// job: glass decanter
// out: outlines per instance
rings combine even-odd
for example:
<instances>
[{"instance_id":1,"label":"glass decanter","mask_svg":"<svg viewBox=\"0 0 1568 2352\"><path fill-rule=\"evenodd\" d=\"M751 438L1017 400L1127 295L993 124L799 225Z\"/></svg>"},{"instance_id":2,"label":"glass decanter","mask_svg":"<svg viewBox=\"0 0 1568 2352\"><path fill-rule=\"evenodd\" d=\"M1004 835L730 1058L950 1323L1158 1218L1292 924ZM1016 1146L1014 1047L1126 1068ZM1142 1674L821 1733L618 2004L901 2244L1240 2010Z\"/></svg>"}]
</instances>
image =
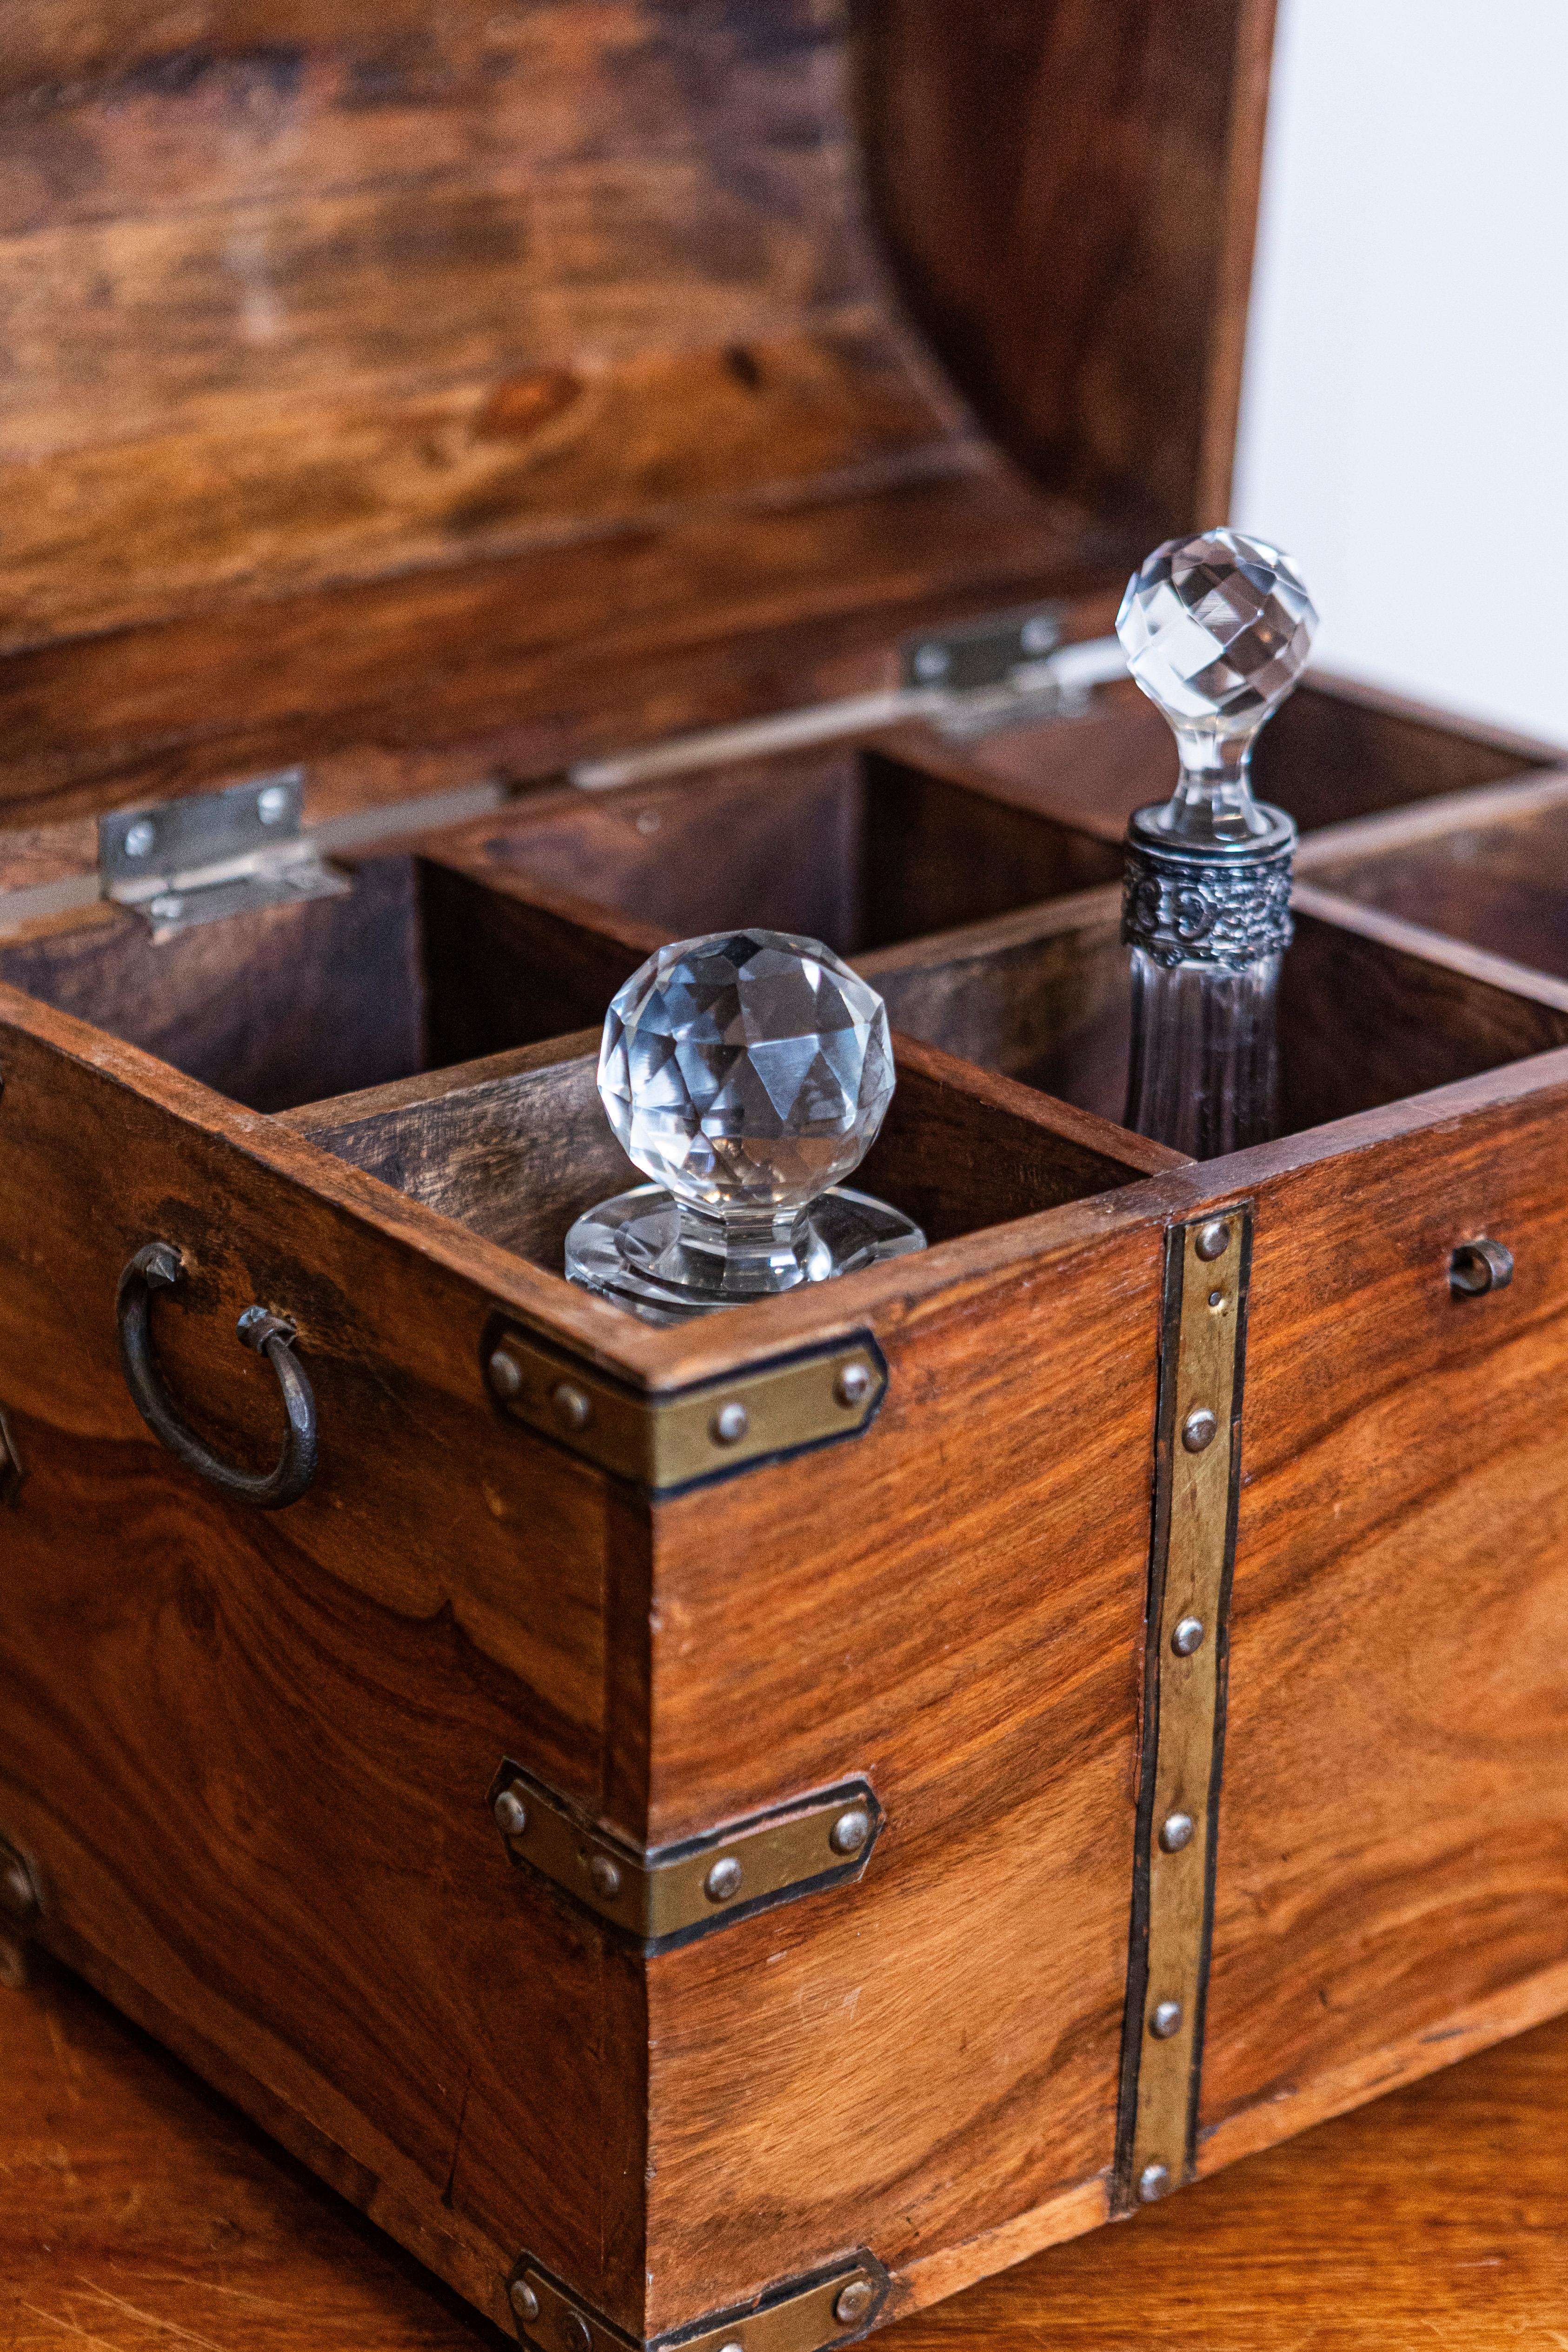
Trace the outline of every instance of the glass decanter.
<instances>
[{"instance_id":1,"label":"glass decanter","mask_svg":"<svg viewBox=\"0 0 1568 2352\"><path fill-rule=\"evenodd\" d=\"M1180 777L1170 801L1137 810L1128 827L1122 939L1132 949L1132 1021L1126 1124L1136 1131L1205 1160L1271 1137L1279 1118L1277 1001L1282 958L1291 936L1289 898L1296 827L1287 814L1253 799L1248 769L1257 732L1293 688L1307 660L1318 616L1292 562L1271 546L1227 528L1162 544L1131 579L1116 624L1133 678L1170 722L1180 750Z\"/></svg>"},{"instance_id":2,"label":"glass decanter","mask_svg":"<svg viewBox=\"0 0 1568 2352\"><path fill-rule=\"evenodd\" d=\"M680 942L658 950L623 986L605 1016L597 1087L613 1129L630 1160L654 1181L595 1205L574 1223L566 1240L567 1277L662 1325L778 1294L926 1246L921 1229L897 1211L843 1185L876 1139L895 1088L887 1011L876 992L824 944L761 929Z\"/></svg>"}]
</instances>

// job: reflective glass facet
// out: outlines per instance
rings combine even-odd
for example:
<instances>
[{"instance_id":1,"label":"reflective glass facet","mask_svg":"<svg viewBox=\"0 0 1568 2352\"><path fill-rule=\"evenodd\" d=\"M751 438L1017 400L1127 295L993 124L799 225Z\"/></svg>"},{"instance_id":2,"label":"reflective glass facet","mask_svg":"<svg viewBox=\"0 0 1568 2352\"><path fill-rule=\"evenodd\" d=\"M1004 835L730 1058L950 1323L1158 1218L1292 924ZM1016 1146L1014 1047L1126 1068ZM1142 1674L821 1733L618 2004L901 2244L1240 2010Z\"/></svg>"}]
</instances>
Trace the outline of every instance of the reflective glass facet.
<instances>
[{"instance_id":1,"label":"reflective glass facet","mask_svg":"<svg viewBox=\"0 0 1568 2352\"><path fill-rule=\"evenodd\" d=\"M631 1160L681 1201L711 1208L796 1208L852 1172L875 1138L893 1093L894 1076L886 1012L879 996L830 950L815 941L759 929L670 945L647 961L616 995L607 1017L599 1068L599 1090L613 1129Z\"/></svg>"},{"instance_id":2,"label":"reflective glass facet","mask_svg":"<svg viewBox=\"0 0 1568 2352\"><path fill-rule=\"evenodd\" d=\"M1130 582L1115 625L1131 672L1141 688L1178 727L1209 722L1226 734L1249 734L1289 692L1305 667L1318 618L1310 595L1289 559L1268 544L1227 528L1163 543L1148 557Z\"/></svg>"}]
</instances>

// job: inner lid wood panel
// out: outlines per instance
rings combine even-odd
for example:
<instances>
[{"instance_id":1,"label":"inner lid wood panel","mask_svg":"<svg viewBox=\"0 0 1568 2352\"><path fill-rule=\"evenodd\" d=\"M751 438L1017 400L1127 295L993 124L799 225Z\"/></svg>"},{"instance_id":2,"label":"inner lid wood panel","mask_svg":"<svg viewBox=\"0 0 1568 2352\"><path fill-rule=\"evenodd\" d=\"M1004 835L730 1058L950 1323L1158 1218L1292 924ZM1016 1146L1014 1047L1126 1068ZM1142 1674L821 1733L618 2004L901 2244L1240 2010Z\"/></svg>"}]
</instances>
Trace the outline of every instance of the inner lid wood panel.
<instances>
[{"instance_id":1,"label":"inner lid wood panel","mask_svg":"<svg viewBox=\"0 0 1568 2352\"><path fill-rule=\"evenodd\" d=\"M0 71L0 313L7 319L0 443L9 520L0 596L0 805L72 814L266 760L531 720L557 726L557 751L798 699L844 621L888 638L934 611L1111 585L1143 543L1225 503L1272 0L1193 0L1178 30L1136 0L986 0L948 15L930 0L633 0L612 11L578 0L46 0L10 15Z\"/></svg>"}]
</instances>

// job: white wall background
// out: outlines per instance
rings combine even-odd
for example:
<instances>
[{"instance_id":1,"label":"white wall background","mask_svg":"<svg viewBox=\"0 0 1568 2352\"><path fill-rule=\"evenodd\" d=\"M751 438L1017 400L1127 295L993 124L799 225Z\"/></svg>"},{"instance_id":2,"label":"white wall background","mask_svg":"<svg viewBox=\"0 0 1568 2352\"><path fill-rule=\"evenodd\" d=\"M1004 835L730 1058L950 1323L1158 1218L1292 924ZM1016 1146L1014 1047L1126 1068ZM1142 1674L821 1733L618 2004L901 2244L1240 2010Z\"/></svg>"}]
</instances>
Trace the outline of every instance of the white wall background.
<instances>
[{"instance_id":1,"label":"white wall background","mask_svg":"<svg viewBox=\"0 0 1568 2352\"><path fill-rule=\"evenodd\" d=\"M1281 0L1234 508L1235 520L1296 555L1322 616L1316 657L1323 664L1442 705L1568 740L1568 0Z\"/></svg>"}]
</instances>

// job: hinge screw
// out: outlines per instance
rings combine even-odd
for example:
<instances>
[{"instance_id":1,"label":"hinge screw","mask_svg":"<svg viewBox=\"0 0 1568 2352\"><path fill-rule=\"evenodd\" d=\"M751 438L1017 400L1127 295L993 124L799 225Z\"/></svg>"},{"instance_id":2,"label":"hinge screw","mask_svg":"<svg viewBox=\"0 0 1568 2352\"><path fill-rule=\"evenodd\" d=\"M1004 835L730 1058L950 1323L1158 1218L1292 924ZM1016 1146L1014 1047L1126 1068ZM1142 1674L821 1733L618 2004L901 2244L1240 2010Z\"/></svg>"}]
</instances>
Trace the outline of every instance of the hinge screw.
<instances>
[{"instance_id":1,"label":"hinge screw","mask_svg":"<svg viewBox=\"0 0 1568 2352\"><path fill-rule=\"evenodd\" d=\"M852 2281L842 2289L833 2306L835 2318L842 2325L848 2326L864 2317L869 2309L874 2298L872 2286L864 2278Z\"/></svg>"},{"instance_id":2,"label":"hinge screw","mask_svg":"<svg viewBox=\"0 0 1568 2352\"><path fill-rule=\"evenodd\" d=\"M487 1369L490 1387L494 1394L502 1401L515 1399L521 1392L523 1383L521 1370L515 1360L504 1348L498 1348L489 1357Z\"/></svg>"},{"instance_id":3,"label":"hinge screw","mask_svg":"<svg viewBox=\"0 0 1568 2352\"><path fill-rule=\"evenodd\" d=\"M1216 1220L1206 1223L1200 1228L1194 1245L1195 1253L1199 1259L1206 1263L1214 1261L1225 1254L1231 1241L1231 1226L1226 1221Z\"/></svg>"},{"instance_id":4,"label":"hinge screw","mask_svg":"<svg viewBox=\"0 0 1568 2352\"><path fill-rule=\"evenodd\" d=\"M622 1884L622 1874L614 1861L603 1853L593 1855L588 1866L589 1879L597 1893L604 1901L613 1899L620 1891Z\"/></svg>"},{"instance_id":5,"label":"hinge screw","mask_svg":"<svg viewBox=\"0 0 1568 2352\"><path fill-rule=\"evenodd\" d=\"M521 2320L531 2323L539 2317L540 2305L537 2294L525 2279L520 2278L512 2282L509 2290L509 2300L514 2312Z\"/></svg>"},{"instance_id":6,"label":"hinge screw","mask_svg":"<svg viewBox=\"0 0 1568 2352\"><path fill-rule=\"evenodd\" d=\"M709 1901L717 1904L730 1901L739 1893L742 1881L742 1864L731 1855L715 1862L707 1874L704 1884L704 1890Z\"/></svg>"},{"instance_id":7,"label":"hinge screw","mask_svg":"<svg viewBox=\"0 0 1568 2352\"><path fill-rule=\"evenodd\" d=\"M585 2320L579 2315L574 2313L567 2317L563 2328L563 2336L573 2352L593 2352L594 2339L592 2331Z\"/></svg>"},{"instance_id":8,"label":"hinge screw","mask_svg":"<svg viewBox=\"0 0 1568 2352\"><path fill-rule=\"evenodd\" d=\"M1188 1414L1183 1423L1181 1434L1184 1448L1190 1453L1195 1454L1205 1450L1217 1433L1218 1423L1215 1412L1207 1408L1197 1408Z\"/></svg>"},{"instance_id":9,"label":"hinge screw","mask_svg":"<svg viewBox=\"0 0 1568 2352\"><path fill-rule=\"evenodd\" d=\"M523 1835L528 1826L528 1814L525 1803L514 1790L505 1790L496 1798L493 1808L493 1816L504 1834L516 1837Z\"/></svg>"},{"instance_id":10,"label":"hinge screw","mask_svg":"<svg viewBox=\"0 0 1568 2352\"><path fill-rule=\"evenodd\" d=\"M1199 1649L1205 1638L1205 1630L1202 1621L1194 1616L1186 1616L1180 1620L1173 1630L1171 1639L1171 1646L1175 1654L1184 1657L1191 1656Z\"/></svg>"},{"instance_id":11,"label":"hinge screw","mask_svg":"<svg viewBox=\"0 0 1568 2352\"><path fill-rule=\"evenodd\" d=\"M1192 1817L1184 1811L1177 1811L1168 1815L1159 1830L1159 1844L1165 1853L1173 1853L1183 1850L1191 1841L1194 1832L1194 1823Z\"/></svg>"},{"instance_id":12,"label":"hinge screw","mask_svg":"<svg viewBox=\"0 0 1568 2352\"><path fill-rule=\"evenodd\" d=\"M1171 2186L1169 2170L1163 2163L1152 2162L1143 2168L1138 2181L1138 2195L1141 2201L1150 2203L1156 2201L1165 2194Z\"/></svg>"},{"instance_id":13,"label":"hinge screw","mask_svg":"<svg viewBox=\"0 0 1568 2352\"><path fill-rule=\"evenodd\" d=\"M834 1393L838 1403L847 1408L853 1408L862 1403L870 1392L872 1382L870 1371L863 1362L853 1361L841 1368L835 1381Z\"/></svg>"},{"instance_id":14,"label":"hinge screw","mask_svg":"<svg viewBox=\"0 0 1568 2352\"><path fill-rule=\"evenodd\" d=\"M726 1445L736 1444L746 1435L749 1426L749 1415L745 1407L739 1402L731 1402L721 1406L712 1418L710 1433L716 1443Z\"/></svg>"},{"instance_id":15,"label":"hinge screw","mask_svg":"<svg viewBox=\"0 0 1568 2352\"><path fill-rule=\"evenodd\" d=\"M1183 2013L1181 2002L1167 1999L1157 2005L1150 2021L1150 2031L1155 2038L1163 2040L1172 2038L1181 2026Z\"/></svg>"},{"instance_id":16,"label":"hinge screw","mask_svg":"<svg viewBox=\"0 0 1568 2352\"><path fill-rule=\"evenodd\" d=\"M865 1844L869 1834L870 1825L868 1813L863 1808L856 1807L848 1810L838 1816L830 1832L829 1843L835 1853L847 1857L858 1853Z\"/></svg>"}]
</instances>

